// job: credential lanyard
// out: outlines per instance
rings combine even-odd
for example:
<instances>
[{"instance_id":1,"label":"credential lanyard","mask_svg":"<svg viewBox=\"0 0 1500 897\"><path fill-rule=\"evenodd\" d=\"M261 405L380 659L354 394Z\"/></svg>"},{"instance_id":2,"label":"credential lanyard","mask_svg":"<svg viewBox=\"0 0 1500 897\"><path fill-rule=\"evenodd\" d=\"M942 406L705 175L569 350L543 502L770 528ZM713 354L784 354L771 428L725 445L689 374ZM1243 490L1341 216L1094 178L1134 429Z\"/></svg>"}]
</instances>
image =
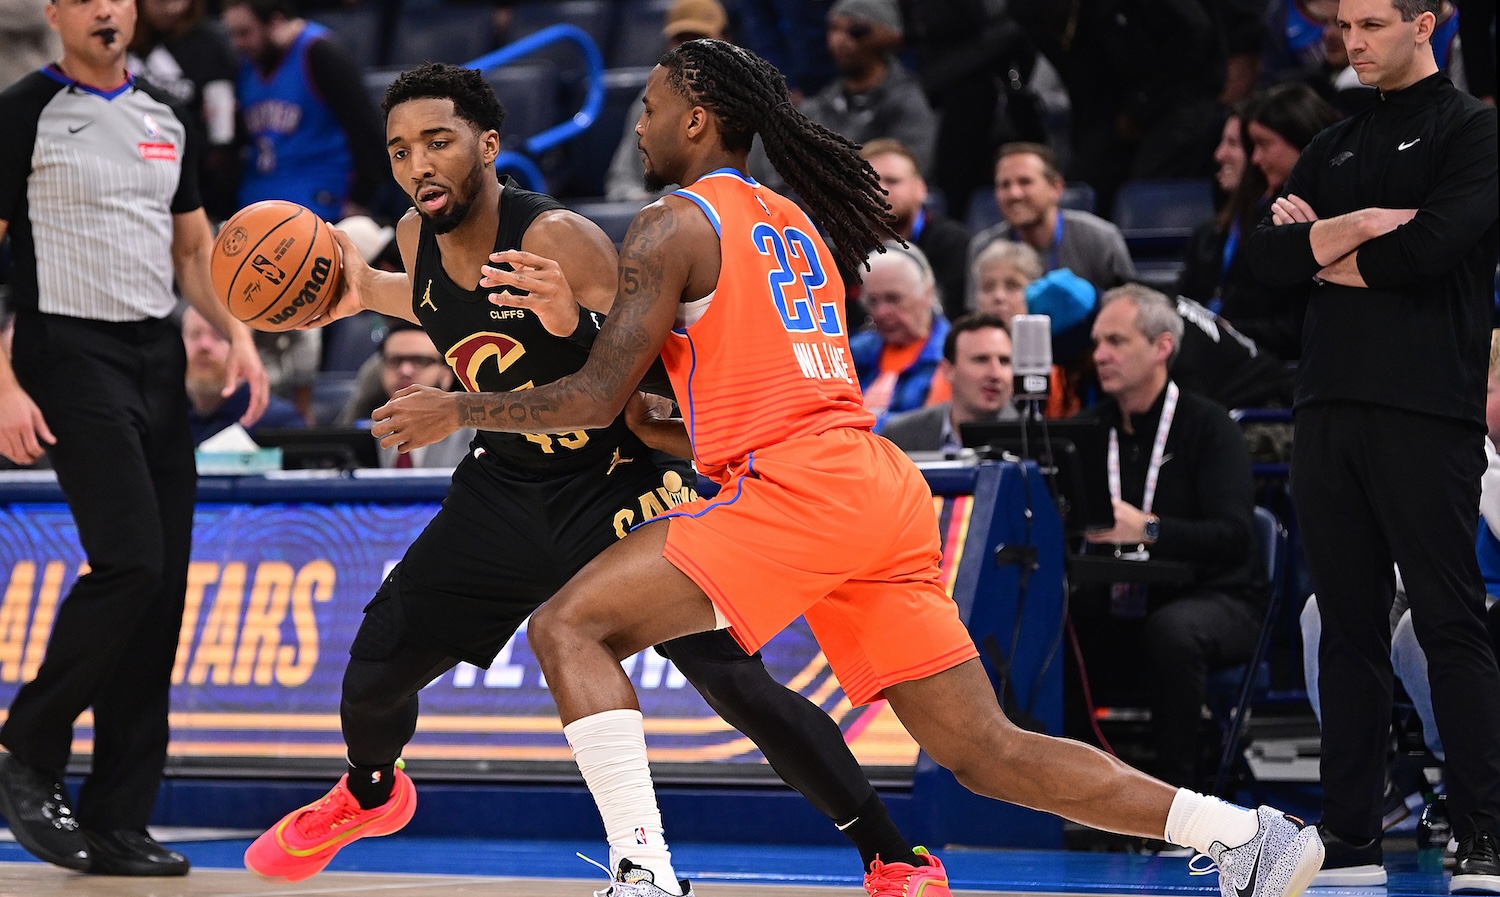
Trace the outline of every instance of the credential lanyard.
<instances>
[{"instance_id":1,"label":"credential lanyard","mask_svg":"<svg viewBox=\"0 0 1500 897\"><path fill-rule=\"evenodd\" d=\"M1060 268L1060 249L1064 234L1064 221L1062 210L1058 209L1052 243L1048 254L1047 267L1048 272ZM1019 232L1012 228L1011 235L1012 242L1024 242Z\"/></svg>"},{"instance_id":2,"label":"credential lanyard","mask_svg":"<svg viewBox=\"0 0 1500 897\"><path fill-rule=\"evenodd\" d=\"M1160 469L1163 462L1164 450L1179 397L1179 389L1175 383L1169 382L1149 461L1141 510L1147 514L1151 512ZM1108 452L1109 487L1113 499L1121 500L1121 481L1118 430L1113 427L1110 432Z\"/></svg>"}]
</instances>

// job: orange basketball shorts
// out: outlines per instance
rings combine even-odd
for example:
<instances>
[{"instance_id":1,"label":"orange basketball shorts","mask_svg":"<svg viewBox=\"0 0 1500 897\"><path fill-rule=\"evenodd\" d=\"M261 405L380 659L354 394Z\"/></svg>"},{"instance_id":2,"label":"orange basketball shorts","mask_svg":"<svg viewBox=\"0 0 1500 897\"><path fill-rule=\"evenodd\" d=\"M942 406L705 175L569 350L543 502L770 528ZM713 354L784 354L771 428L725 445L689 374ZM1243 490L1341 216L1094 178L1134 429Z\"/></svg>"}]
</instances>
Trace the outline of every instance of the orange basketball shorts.
<instances>
[{"instance_id":1,"label":"orange basketball shorts","mask_svg":"<svg viewBox=\"0 0 1500 897\"><path fill-rule=\"evenodd\" d=\"M862 430L842 428L814 436L799 437L753 452L713 498L690 501L659 517L670 525L663 556L700 586L730 625L732 634L747 652L753 652L803 614L850 700L857 705L878 699L887 686L936 674L978 655L975 647L939 577L940 535L931 493L916 466L888 440Z\"/></svg>"}]
</instances>

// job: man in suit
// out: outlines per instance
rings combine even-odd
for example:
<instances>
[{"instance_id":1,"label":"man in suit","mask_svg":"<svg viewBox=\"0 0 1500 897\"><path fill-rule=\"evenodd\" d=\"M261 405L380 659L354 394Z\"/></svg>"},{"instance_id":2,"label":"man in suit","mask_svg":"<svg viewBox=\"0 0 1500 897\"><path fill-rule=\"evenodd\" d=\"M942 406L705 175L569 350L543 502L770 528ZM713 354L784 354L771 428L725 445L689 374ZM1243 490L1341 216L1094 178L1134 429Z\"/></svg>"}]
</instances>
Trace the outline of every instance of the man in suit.
<instances>
[{"instance_id":1,"label":"man in suit","mask_svg":"<svg viewBox=\"0 0 1500 897\"><path fill-rule=\"evenodd\" d=\"M1001 318L984 314L970 314L954 322L945 340L938 375L950 383L953 397L948 401L890 417L881 433L905 451L940 451L956 453L961 447L959 425L970 422L1020 419L1013 403L1012 344L1007 324Z\"/></svg>"}]
</instances>

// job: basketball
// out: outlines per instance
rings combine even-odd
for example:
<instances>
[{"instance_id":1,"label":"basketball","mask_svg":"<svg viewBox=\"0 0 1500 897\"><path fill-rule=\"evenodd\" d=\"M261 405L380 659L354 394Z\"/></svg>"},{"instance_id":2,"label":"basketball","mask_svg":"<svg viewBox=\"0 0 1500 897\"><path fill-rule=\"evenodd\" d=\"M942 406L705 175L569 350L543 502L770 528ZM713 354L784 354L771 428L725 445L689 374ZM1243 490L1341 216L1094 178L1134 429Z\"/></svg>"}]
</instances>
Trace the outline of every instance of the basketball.
<instances>
[{"instance_id":1,"label":"basketball","mask_svg":"<svg viewBox=\"0 0 1500 897\"><path fill-rule=\"evenodd\" d=\"M276 332L292 329L322 314L338 291L341 269L341 255L329 225L309 209L290 201L268 200L249 205L232 216L220 230L212 249L211 272L215 291L234 317L258 330Z\"/></svg>"}]
</instances>

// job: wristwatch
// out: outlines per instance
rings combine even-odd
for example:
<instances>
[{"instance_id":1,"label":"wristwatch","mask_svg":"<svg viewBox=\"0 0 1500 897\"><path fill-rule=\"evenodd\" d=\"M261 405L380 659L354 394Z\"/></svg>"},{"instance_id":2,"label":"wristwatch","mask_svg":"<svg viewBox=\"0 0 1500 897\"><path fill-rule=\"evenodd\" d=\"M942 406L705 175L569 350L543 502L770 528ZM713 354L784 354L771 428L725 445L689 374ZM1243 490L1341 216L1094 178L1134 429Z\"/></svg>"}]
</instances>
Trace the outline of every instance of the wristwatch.
<instances>
[{"instance_id":1,"label":"wristwatch","mask_svg":"<svg viewBox=\"0 0 1500 897\"><path fill-rule=\"evenodd\" d=\"M1160 524L1159 518L1155 515L1147 515L1144 520L1143 533L1143 539L1145 543L1149 545L1154 543L1158 540Z\"/></svg>"}]
</instances>

